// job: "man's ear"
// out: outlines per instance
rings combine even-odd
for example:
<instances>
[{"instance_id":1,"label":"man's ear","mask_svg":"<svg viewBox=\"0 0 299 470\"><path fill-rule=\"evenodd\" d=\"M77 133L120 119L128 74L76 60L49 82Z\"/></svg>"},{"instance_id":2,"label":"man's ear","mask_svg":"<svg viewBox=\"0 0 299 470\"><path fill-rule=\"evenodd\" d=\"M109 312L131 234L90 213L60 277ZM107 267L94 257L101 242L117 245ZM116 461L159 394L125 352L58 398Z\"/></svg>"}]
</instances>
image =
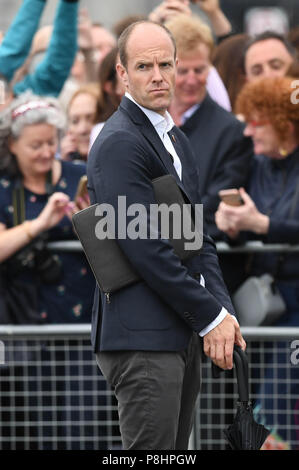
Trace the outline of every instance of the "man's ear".
<instances>
[{"instance_id":1,"label":"man's ear","mask_svg":"<svg viewBox=\"0 0 299 470\"><path fill-rule=\"evenodd\" d=\"M120 63L117 63L116 66L116 70L120 78L123 82L126 88L128 88L128 76L126 68Z\"/></svg>"}]
</instances>

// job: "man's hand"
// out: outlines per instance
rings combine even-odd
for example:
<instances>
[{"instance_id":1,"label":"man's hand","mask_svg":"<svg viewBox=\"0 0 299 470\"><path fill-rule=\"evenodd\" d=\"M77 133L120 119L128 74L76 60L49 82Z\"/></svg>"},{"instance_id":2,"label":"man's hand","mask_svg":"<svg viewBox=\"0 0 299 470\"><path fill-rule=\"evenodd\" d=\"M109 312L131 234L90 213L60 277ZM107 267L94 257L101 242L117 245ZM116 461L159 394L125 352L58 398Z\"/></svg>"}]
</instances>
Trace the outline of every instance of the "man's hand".
<instances>
[{"instance_id":1,"label":"man's hand","mask_svg":"<svg viewBox=\"0 0 299 470\"><path fill-rule=\"evenodd\" d=\"M214 33L217 37L224 36L231 33L232 27L230 22L223 12L221 8L219 0L192 0L192 4L197 4L201 9L208 17L211 24L212 29Z\"/></svg>"},{"instance_id":2,"label":"man's hand","mask_svg":"<svg viewBox=\"0 0 299 470\"><path fill-rule=\"evenodd\" d=\"M214 363L219 367L223 369L232 369L233 365L233 354L234 344L236 344L245 350L246 346L245 340L243 338L237 320L231 315L228 313L221 323L204 336L204 351L207 356L211 358Z\"/></svg>"},{"instance_id":3,"label":"man's hand","mask_svg":"<svg viewBox=\"0 0 299 470\"><path fill-rule=\"evenodd\" d=\"M191 15L191 10L189 7L189 0L164 0L161 4L156 7L149 15L149 20L161 23L163 23L175 16L181 14Z\"/></svg>"}]
</instances>

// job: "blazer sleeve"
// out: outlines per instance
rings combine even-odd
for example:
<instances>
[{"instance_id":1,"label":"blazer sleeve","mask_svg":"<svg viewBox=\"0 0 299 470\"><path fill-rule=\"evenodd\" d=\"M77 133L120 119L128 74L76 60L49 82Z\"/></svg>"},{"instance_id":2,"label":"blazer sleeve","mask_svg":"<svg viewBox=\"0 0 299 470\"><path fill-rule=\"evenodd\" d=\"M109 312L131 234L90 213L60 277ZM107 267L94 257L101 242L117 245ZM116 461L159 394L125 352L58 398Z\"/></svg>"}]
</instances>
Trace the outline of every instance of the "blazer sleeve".
<instances>
[{"instance_id":1,"label":"blazer sleeve","mask_svg":"<svg viewBox=\"0 0 299 470\"><path fill-rule=\"evenodd\" d=\"M148 210L144 221L149 227L149 209L151 204L156 204L151 180L152 180L151 156L146 152L141 140L129 133L117 131L103 141L100 148L101 158L96 158L97 146L93 147L91 156L92 162L88 173L88 177L95 192L96 200L110 204L115 211L116 238L122 250L146 284L158 294L164 302L168 305L189 324L193 330L199 332L213 321L219 314L223 306L209 290L201 286L198 280L193 278L186 267L175 254L171 245L168 240L159 238L138 238L134 239L120 236L122 214L120 213L118 195L126 196L126 208L135 204L141 204ZM128 225L133 221L134 217L127 217ZM213 263L211 267L210 277L213 270ZM213 257L210 252L207 256Z\"/></svg>"}]
</instances>

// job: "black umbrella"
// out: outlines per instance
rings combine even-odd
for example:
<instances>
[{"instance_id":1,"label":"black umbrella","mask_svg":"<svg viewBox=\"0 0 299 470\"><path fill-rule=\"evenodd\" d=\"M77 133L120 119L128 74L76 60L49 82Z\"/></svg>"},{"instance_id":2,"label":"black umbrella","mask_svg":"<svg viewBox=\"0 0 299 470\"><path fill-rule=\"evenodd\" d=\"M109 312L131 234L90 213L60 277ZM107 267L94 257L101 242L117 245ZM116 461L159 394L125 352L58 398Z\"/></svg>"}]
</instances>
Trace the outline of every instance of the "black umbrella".
<instances>
[{"instance_id":1,"label":"black umbrella","mask_svg":"<svg viewBox=\"0 0 299 470\"><path fill-rule=\"evenodd\" d=\"M224 433L229 444L233 450L259 450L270 433L271 432L262 425L257 423L254 419L252 405L249 399L248 363L247 357L244 351L240 347L235 346L233 355L237 378L239 399L237 402L237 411L233 422ZM214 377L218 376L219 368L213 365L213 375Z\"/></svg>"}]
</instances>

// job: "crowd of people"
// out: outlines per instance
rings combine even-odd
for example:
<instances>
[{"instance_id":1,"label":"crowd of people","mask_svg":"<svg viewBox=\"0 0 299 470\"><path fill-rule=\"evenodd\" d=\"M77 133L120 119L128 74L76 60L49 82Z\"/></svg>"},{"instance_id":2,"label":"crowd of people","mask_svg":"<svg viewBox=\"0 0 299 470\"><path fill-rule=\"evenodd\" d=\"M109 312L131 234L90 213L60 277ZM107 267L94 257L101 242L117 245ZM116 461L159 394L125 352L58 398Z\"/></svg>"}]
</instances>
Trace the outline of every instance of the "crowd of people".
<instances>
[{"instance_id":1,"label":"crowd of people","mask_svg":"<svg viewBox=\"0 0 299 470\"><path fill-rule=\"evenodd\" d=\"M47 242L76 239L71 222L72 215L90 204L89 198L75 198L80 177L85 175L89 152L105 124L117 109L127 89L116 70L119 59L117 40L127 26L147 16L128 16L108 30L103 24L93 23L86 10L80 10L80 0L59 0L53 25L39 28L39 22L46 4L46 0L24 0L0 45L0 75L5 87L5 99L0 108L0 324L15 323L90 323L95 282L83 253L47 251ZM286 37L269 30L253 38L244 33L235 35L217 0L195 1L196 6L208 16L209 25L191 10L188 0L163 0L148 16L149 21L165 24L175 40L178 60L174 96L168 110L176 126L185 134L193 150L194 164L181 156L184 186L198 190L197 201L204 203L205 228L214 241L225 241L234 246L250 240L261 240L265 243L297 244L299 239L299 104L291 99L294 81L299 79L298 56L299 29L295 28ZM218 255L228 292L232 295L248 276L275 273L276 284L286 304L286 311L276 325L299 326L299 255L294 253L282 256L269 252L248 257L229 254ZM220 200L219 190L238 188L244 204L236 208ZM271 395L271 381L265 394ZM284 416L278 416L278 427ZM299 393L294 384L294 396Z\"/></svg>"}]
</instances>

